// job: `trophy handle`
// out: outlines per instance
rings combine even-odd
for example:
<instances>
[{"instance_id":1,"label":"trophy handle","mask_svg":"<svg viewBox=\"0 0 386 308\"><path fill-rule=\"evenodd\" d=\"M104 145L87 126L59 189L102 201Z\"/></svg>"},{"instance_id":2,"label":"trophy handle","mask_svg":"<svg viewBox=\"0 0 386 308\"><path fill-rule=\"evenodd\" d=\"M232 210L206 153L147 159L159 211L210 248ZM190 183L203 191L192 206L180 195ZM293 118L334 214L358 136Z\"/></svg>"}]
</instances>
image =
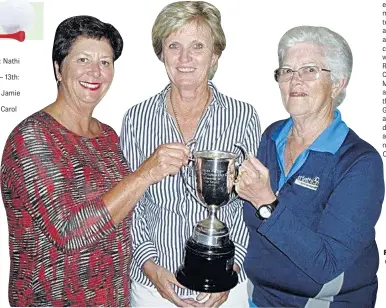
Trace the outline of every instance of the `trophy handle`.
<instances>
[{"instance_id":1,"label":"trophy handle","mask_svg":"<svg viewBox=\"0 0 386 308\"><path fill-rule=\"evenodd\" d=\"M195 188L191 186L188 182L188 180L185 175L185 174L181 169L181 176L184 183L184 184L191 195L198 203L205 207L206 207L206 204L201 201L196 195L195 190ZM192 145L196 144L198 140L192 139L185 144L191 151L190 157L188 158L190 162L191 161L195 162L194 154L194 150L192 150ZM188 165L187 168L190 168Z\"/></svg>"},{"instance_id":2,"label":"trophy handle","mask_svg":"<svg viewBox=\"0 0 386 308\"><path fill-rule=\"evenodd\" d=\"M189 161L191 161L195 162L194 155L194 149L193 151L192 146L196 144L197 142L197 140L196 139L192 139L187 142L186 143L185 145L188 149L189 147L190 152Z\"/></svg>"},{"instance_id":3,"label":"trophy handle","mask_svg":"<svg viewBox=\"0 0 386 308\"><path fill-rule=\"evenodd\" d=\"M235 162L235 178L234 183L235 185L238 181L239 169L243 161L248 158L250 154L249 154L247 149L245 145L240 142L237 142L233 145L241 149L241 154L238 155ZM238 161L238 160L242 155L242 159L240 164Z\"/></svg>"},{"instance_id":4,"label":"trophy handle","mask_svg":"<svg viewBox=\"0 0 386 308\"><path fill-rule=\"evenodd\" d=\"M182 179L184 184L191 195L198 203L205 207L206 207L206 204L201 201L196 195L195 192L195 188L193 187L189 184L184 172L182 170L181 175ZM194 158L190 159L193 161L194 161ZM189 168L189 167L190 166L186 167Z\"/></svg>"},{"instance_id":5,"label":"trophy handle","mask_svg":"<svg viewBox=\"0 0 386 308\"><path fill-rule=\"evenodd\" d=\"M241 155L243 156L242 159L243 162L246 159L251 155L253 154L249 153L245 145L240 142L236 142L234 145L236 147L240 148L241 150L241 154L240 153L237 157L237 159L240 158Z\"/></svg>"},{"instance_id":6,"label":"trophy handle","mask_svg":"<svg viewBox=\"0 0 386 308\"><path fill-rule=\"evenodd\" d=\"M239 168L241 167L242 163L245 159L248 159L248 157L253 156L253 153L249 152L244 144L240 142L237 142L233 145L241 149L241 155L240 153L237 157L237 159L242 155L242 160L240 164L236 159L235 166L235 176L234 185L238 183ZM230 203L232 202L238 197L236 193L235 197L234 195L229 202Z\"/></svg>"}]
</instances>

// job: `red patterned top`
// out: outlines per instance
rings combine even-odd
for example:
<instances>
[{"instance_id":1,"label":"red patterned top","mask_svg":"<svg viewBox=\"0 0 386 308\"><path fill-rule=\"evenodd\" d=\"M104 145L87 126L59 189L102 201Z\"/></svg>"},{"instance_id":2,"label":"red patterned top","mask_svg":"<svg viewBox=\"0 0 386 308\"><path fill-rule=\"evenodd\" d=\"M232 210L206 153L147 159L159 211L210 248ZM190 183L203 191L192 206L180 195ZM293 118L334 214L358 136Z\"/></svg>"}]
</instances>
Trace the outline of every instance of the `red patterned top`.
<instances>
[{"instance_id":1,"label":"red patterned top","mask_svg":"<svg viewBox=\"0 0 386 308\"><path fill-rule=\"evenodd\" d=\"M129 269L131 258L131 238L130 234L131 214L116 227L100 196L112 187L129 172L120 149L117 135L111 127L102 123L102 133L97 138L88 138L77 135L65 128L47 113L40 111L24 120L13 130L6 143L3 155L1 169L1 188L9 225L9 248L11 262L9 288L9 301L12 306L129 306Z\"/></svg>"}]
</instances>

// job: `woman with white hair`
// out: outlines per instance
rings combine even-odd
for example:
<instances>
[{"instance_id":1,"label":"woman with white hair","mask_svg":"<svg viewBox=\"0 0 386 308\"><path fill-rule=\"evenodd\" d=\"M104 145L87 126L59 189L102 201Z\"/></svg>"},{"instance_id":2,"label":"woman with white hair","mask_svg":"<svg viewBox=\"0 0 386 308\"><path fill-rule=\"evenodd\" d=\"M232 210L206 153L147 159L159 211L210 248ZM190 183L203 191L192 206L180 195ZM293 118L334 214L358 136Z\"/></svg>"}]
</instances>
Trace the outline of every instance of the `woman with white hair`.
<instances>
[{"instance_id":1,"label":"woman with white hair","mask_svg":"<svg viewBox=\"0 0 386 308\"><path fill-rule=\"evenodd\" d=\"M379 217L384 196L383 162L375 149L356 135L343 121L337 107L343 100L352 69L352 55L349 45L340 35L324 27L300 26L289 30L281 39L278 50L280 67L275 72L275 78L279 85L284 106L290 115L289 119L276 122L268 127L263 135L257 158L252 157L244 162L240 169L239 182L236 187L237 192L245 200L244 217L250 233L250 239L245 265L247 275L254 285L253 302L259 307L273 306L310 307L374 307L376 301L378 258L374 227Z\"/></svg>"}]
</instances>

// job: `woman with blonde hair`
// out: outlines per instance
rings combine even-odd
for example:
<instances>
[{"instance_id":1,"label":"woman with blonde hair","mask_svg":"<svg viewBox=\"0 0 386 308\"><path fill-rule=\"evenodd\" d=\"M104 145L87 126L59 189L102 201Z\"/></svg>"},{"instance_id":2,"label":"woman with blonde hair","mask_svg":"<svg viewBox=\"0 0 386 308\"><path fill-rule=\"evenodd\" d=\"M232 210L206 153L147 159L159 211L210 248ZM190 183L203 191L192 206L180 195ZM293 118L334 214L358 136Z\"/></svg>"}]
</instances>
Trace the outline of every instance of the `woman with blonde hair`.
<instances>
[{"instance_id":1,"label":"woman with blonde hair","mask_svg":"<svg viewBox=\"0 0 386 308\"><path fill-rule=\"evenodd\" d=\"M222 94L211 81L217 68L218 60L225 48L226 42L224 33L222 29L220 12L211 4L201 1L185 1L168 4L159 14L154 24L152 34L154 52L165 66L170 82L159 94L129 109L124 118L121 134L121 143L124 154L130 165L134 170L150 156L152 149L162 144L171 142L183 144L195 139L195 150L220 150L240 153L234 144L241 141L252 154L257 152L259 141L259 122L256 112L252 106ZM193 229L197 222L207 217L207 209L199 204L187 191L180 172L177 176L169 177L149 188L133 216L133 227L132 304L139 307L151 306L155 307L196 305L238 307L248 307L247 287L243 263L248 241L247 230L242 218L242 201L237 200L219 210L219 219L227 224L230 231L230 237L236 246L234 268L239 276L239 284L230 291L207 294L195 292L181 286L173 275L183 262L185 242L192 235ZM188 171L188 182L192 185L194 178Z\"/></svg>"}]
</instances>

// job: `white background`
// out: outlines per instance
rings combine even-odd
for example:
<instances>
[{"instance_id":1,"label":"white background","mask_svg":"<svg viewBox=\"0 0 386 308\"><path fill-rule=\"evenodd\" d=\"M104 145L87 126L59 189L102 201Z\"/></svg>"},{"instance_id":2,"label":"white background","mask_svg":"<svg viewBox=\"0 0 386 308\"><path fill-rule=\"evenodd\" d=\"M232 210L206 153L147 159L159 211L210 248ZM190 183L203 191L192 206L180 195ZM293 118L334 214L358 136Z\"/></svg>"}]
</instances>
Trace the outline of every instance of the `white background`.
<instances>
[{"instance_id":1,"label":"white background","mask_svg":"<svg viewBox=\"0 0 386 308\"><path fill-rule=\"evenodd\" d=\"M277 66L277 44L286 30L299 25L316 25L325 26L341 34L351 46L354 57L353 75L347 90L347 97L340 108L344 120L359 136L370 143L382 154L382 127L386 122L382 123L382 1L366 1L326 0L322 1L302 0L251 1L243 0L209 0L221 10L223 27L227 40L227 46L219 62L219 66L214 81L220 91L230 96L253 104L258 111L263 131L271 122L288 117L282 106L278 87L273 78L273 71ZM17 106L18 113L0 113L0 153L11 130L24 118L54 101L56 97L56 87L51 60L51 55L54 33L58 24L67 17L84 14L94 16L106 22L112 23L120 32L124 40L123 54L115 64L116 70L114 81L108 93L95 111L94 116L113 127L119 135L123 114L128 108L154 95L164 88L168 81L164 67L154 54L151 43L151 28L157 15L163 7L172 1L158 0L125 1L119 0L65 0L46 1L44 9L44 40L20 42L0 39L0 58L21 58L21 65L0 65L0 76L9 73L20 74L20 81L6 81L0 78L0 90L21 90L21 98L0 96L0 106ZM0 307L8 306L8 284L9 266L7 221L4 208L0 206ZM386 266L383 251L386 247L385 225L386 217L384 212L376 227L380 257L378 301L376 307L386 307Z\"/></svg>"}]
</instances>

